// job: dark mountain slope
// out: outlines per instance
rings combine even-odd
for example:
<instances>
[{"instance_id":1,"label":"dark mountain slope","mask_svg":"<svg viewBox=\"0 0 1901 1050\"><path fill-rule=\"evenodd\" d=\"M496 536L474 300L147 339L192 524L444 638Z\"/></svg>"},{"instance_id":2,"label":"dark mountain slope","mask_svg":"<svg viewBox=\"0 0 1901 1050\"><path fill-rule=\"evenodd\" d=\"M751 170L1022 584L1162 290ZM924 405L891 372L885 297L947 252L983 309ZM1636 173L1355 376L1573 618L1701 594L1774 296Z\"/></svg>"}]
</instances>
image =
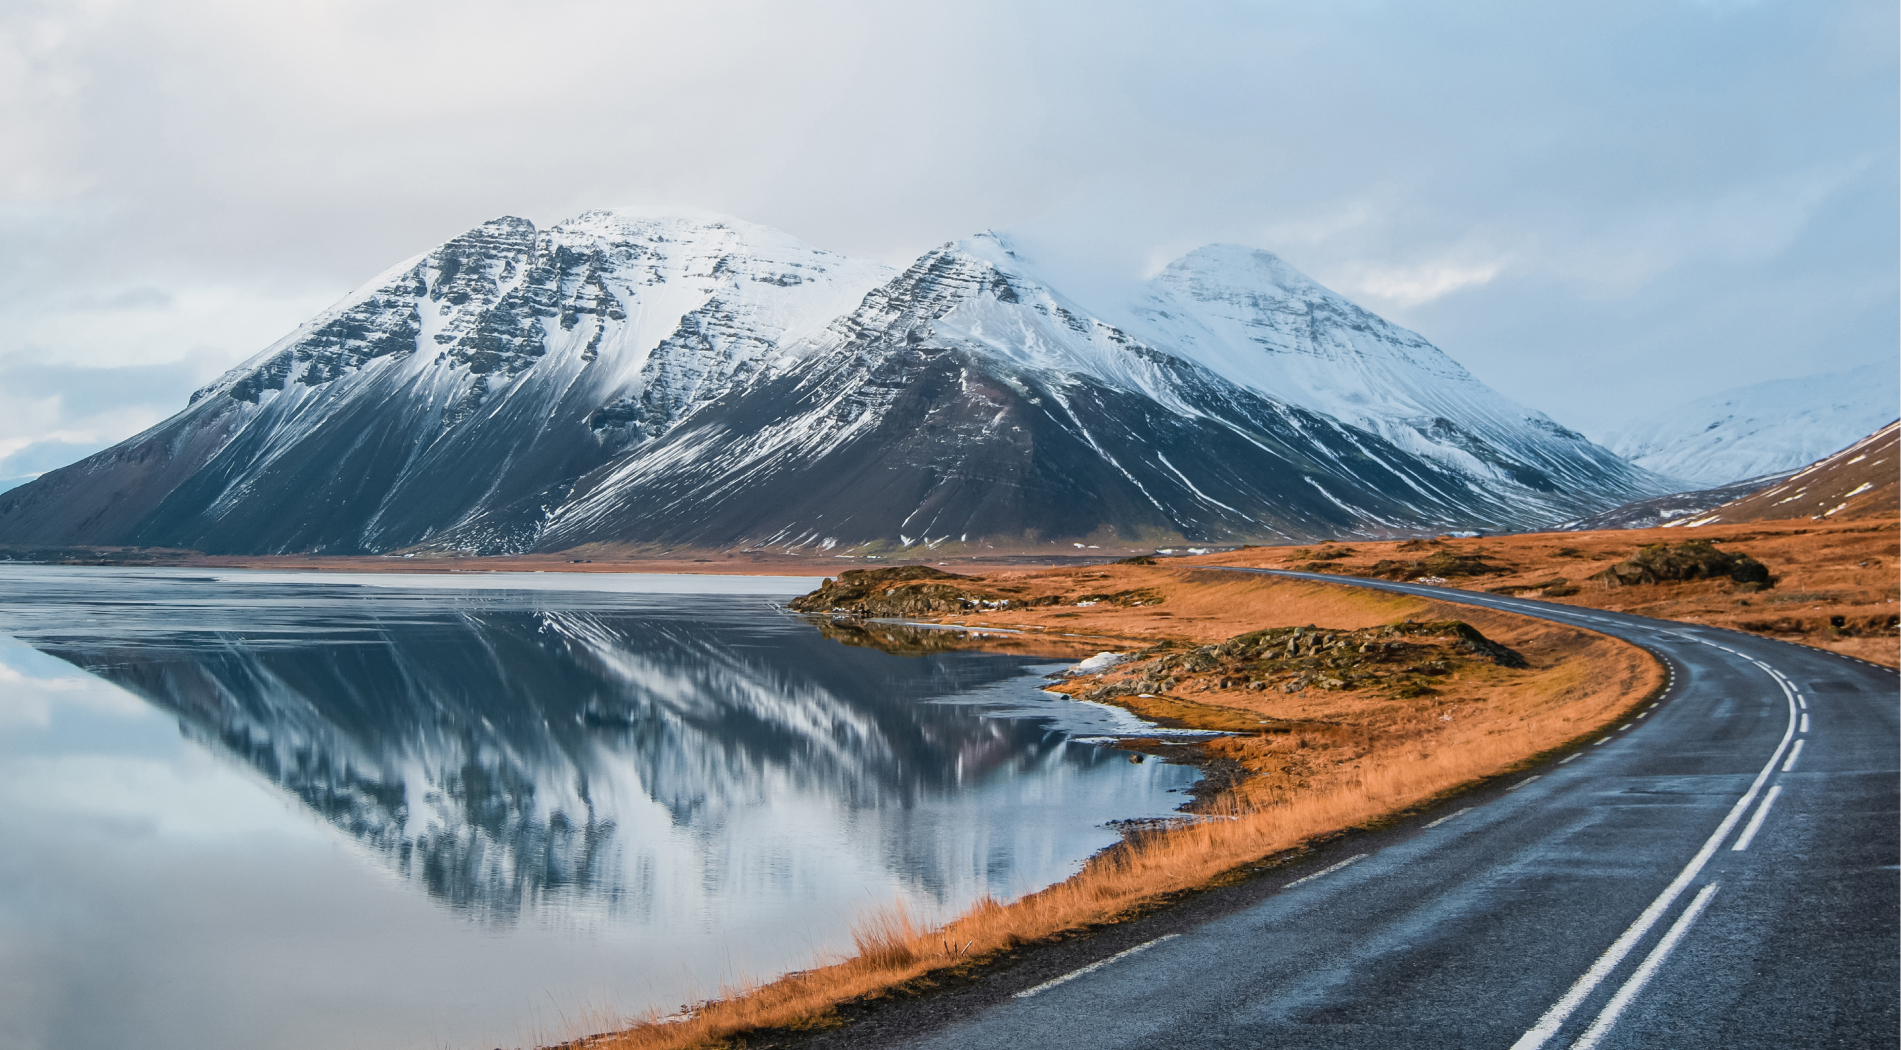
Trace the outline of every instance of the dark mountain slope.
<instances>
[{"instance_id":1,"label":"dark mountain slope","mask_svg":"<svg viewBox=\"0 0 1901 1050\"><path fill-rule=\"evenodd\" d=\"M833 547L887 539L898 544L1073 539L1097 535L1236 540L1401 532L1448 527L1497 527L1514 509L1460 475L1331 418L1270 400L1069 310L1046 291L1002 274L985 262L949 247L927 256L801 352L798 362L755 380L703 409L664 439L633 451L584 479L550 520L537 545L552 550L600 540Z\"/></svg>"}]
</instances>

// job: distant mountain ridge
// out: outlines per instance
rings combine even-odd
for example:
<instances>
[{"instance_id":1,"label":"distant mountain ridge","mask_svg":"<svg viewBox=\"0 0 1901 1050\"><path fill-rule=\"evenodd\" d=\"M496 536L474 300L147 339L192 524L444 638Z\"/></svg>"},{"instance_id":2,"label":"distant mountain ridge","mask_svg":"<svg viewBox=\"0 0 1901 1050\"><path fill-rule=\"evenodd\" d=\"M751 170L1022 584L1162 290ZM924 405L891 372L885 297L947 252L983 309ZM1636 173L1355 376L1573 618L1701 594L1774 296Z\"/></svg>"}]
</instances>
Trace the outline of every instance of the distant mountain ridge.
<instances>
[{"instance_id":1,"label":"distant mountain ridge","mask_svg":"<svg viewBox=\"0 0 1901 1050\"><path fill-rule=\"evenodd\" d=\"M1901 415L1901 360L1891 360L1847 370L1795 379L1767 381L1696 398L1671 411L1621 429L1605 440L1609 448L1648 470L1689 482L1700 489L1724 486L1741 480L1800 469L1854 442Z\"/></svg>"},{"instance_id":2,"label":"distant mountain ridge","mask_svg":"<svg viewBox=\"0 0 1901 1050\"><path fill-rule=\"evenodd\" d=\"M1786 480L1793 471L1745 480L1711 489L1681 492L1634 502L1589 516L1551 526L1549 531L1591 531L1615 529L1644 529L1677 524L1695 519L1711 510Z\"/></svg>"},{"instance_id":3,"label":"distant mountain ridge","mask_svg":"<svg viewBox=\"0 0 1901 1050\"><path fill-rule=\"evenodd\" d=\"M542 231L522 219L496 219L394 268L194 396L187 410L135 438L0 496L0 543L149 545L244 553L364 553L423 546L488 553L566 549L582 543L837 546L1049 541L1089 536L1263 540L1537 526L1669 490L1668 483L1486 388L1436 348L1318 286L1269 253L1222 245L1195 251L1119 299L1024 257L1007 238L989 233L931 251L902 272L810 248L779 232L707 213L631 209L589 213ZM1087 306L1063 291L1082 284Z\"/></svg>"},{"instance_id":4,"label":"distant mountain ridge","mask_svg":"<svg viewBox=\"0 0 1901 1050\"><path fill-rule=\"evenodd\" d=\"M1841 520L1871 516L1893 517L1901 507L1901 421L1895 421L1839 451L1754 492L1691 518L1670 522L1665 527L1695 528L1704 525L1806 517L1815 520Z\"/></svg>"}]
</instances>

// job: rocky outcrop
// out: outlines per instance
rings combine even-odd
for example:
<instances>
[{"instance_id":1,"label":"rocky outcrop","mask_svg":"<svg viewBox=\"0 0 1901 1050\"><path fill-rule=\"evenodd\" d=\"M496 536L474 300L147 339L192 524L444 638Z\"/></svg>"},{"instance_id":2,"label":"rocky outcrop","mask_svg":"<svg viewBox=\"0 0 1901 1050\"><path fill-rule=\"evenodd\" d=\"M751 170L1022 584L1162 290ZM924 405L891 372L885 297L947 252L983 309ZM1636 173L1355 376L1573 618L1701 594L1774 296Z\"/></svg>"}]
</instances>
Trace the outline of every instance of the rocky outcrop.
<instances>
[{"instance_id":1,"label":"rocky outcrop","mask_svg":"<svg viewBox=\"0 0 1901 1050\"><path fill-rule=\"evenodd\" d=\"M1511 669L1528 666L1521 653L1489 639L1467 622L1451 620L1395 624L1356 630L1323 629L1312 626L1268 629L1239 635L1218 644L1180 650L1161 645L1099 674L1084 676L1066 691L1084 700L1107 700L1128 696L1177 696L1188 693L1230 690L1297 692L1309 688L1328 690L1383 688L1405 697L1434 693L1433 681L1453 672L1460 663L1476 660Z\"/></svg>"},{"instance_id":2,"label":"rocky outcrop","mask_svg":"<svg viewBox=\"0 0 1901 1050\"><path fill-rule=\"evenodd\" d=\"M1482 555L1441 550L1419 559L1382 559L1360 574L1376 578L1402 581L1428 579L1444 580L1509 574L1515 570L1510 567L1487 562Z\"/></svg>"},{"instance_id":3,"label":"rocky outcrop","mask_svg":"<svg viewBox=\"0 0 1901 1050\"><path fill-rule=\"evenodd\" d=\"M1749 589L1758 590L1773 587L1773 579L1766 565L1744 553L1721 550L1709 541L1694 540L1676 544L1656 544L1643 547L1630 559L1616 563L1589 578L1618 586L1649 584L1670 581L1728 578Z\"/></svg>"},{"instance_id":4,"label":"rocky outcrop","mask_svg":"<svg viewBox=\"0 0 1901 1050\"><path fill-rule=\"evenodd\" d=\"M788 606L798 612L834 614L862 618L895 618L951 615L1071 605L1085 607L1106 604L1128 606L1162 604L1161 592L1146 588L1100 593L1028 596L1010 593L1017 588L991 586L976 578L947 573L921 564L847 571L836 579L825 579L820 588L791 601Z\"/></svg>"}]
</instances>

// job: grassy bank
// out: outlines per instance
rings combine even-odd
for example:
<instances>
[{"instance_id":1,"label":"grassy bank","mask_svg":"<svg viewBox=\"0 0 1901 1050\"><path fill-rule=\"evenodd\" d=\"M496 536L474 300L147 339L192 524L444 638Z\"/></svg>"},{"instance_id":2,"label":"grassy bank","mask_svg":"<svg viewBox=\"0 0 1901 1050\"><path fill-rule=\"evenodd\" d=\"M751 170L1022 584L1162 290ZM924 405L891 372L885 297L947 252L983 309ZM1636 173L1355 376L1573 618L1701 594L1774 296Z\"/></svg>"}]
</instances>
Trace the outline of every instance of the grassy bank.
<instances>
[{"instance_id":1,"label":"grassy bank","mask_svg":"<svg viewBox=\"0 0 1901 1050\"><path fill-rule=\"evenodd\" d=\"M1569 604L1729 628L1845 654L1892 667L1901 666L1901 582L1895 573L1901 561L1901 523L1889 517L1836 521L1771 521L1701 527L1530 534L1480 538L1320 544L1297 547L1261 547L1184 561L1370 575L1380 563L1424 562L1440 554L1439 562L1479 571L1443 575L1438 585L1527 596ZM1744 553L1763 563L1775 577L1774 587L1758 590L1729 579L1704 579L1621 586L1600 577L1605 569L1650 544L1680 544L1687 540L1710 540L1723 551Z\"/></svg>"},{"instance_id":2,"label":"grassy bank","mask_svg":"<svg viewBox=\"0 0 1901 1050\"><path fill-rule=\"evenodd\" d=\"M1393 817L1480 780L1507 773L1620 717L1660 686L1663 674L1651 658L1625 643L1577 629L1397 596L1164 565L989 574L980 585L1027 598L1092 588L1143 593L1143 604L1050 604L982 618L1024 633L1117 635L1158 654L1185 653L1247 631L1324 623L1326 635L1406 621L1470 621L1488 640L1523 656L1523 666L1505 666L1452 636L1417 630L1397 644L1399 656L1324 680L1295 670L1286 684L1253 689L1234 674L1186 671L1170 681L1171 719L1184 724L1260 724L1263 730L1225 736L1205 745L1208 756L1240 771L1233 787L1201 802L1197 823L1140 835L1099 855L1064 882L1009 903L986 900L939 927L895 911L869 915L854 932L856 955L756 986L730 989L686 1018L654 1019L584 1042L588 1047L661 1048L714 1045L754 1029L826 1026L840 1002L880 995L980 966L1003 951L1068 931L1124 920L1177 894L1229 879L1316 838ZM1070 683L1071 689L1114 693L1114 675ZM1144 699L1134 694L1108 700L1138 709Z\"/></svg>"}]
</instances>

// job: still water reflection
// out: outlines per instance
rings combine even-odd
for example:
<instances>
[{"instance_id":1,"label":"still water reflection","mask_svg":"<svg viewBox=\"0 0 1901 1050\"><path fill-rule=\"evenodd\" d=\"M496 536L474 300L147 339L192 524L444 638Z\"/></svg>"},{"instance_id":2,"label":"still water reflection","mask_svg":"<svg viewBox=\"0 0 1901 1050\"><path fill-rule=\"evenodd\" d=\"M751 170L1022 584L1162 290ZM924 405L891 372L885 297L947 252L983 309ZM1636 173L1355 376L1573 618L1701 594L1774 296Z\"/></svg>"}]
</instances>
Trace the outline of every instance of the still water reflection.
<instances>
[{"instance_id":1,"label":"still water reflection","mask_svg":"<svg viewBox=\"0 0 1901 1050\"><path fill-rule=\"evenodd\" d=\"M624 1012L706 996L734 977L770 975L847 945L850 916L895 899L940 914L988 893L1009 898L1061 878L1113 837L1104 821L1170 812L1193 774L1074 739L1113 728L1117 716L1037 691L1048 657L951 652L904 656L829 641L770 602L816 581L638 577L529 579L359 578L4 566L0 576L0 751L0 1046L525 1045L598 1027Z\"/></svg>"}]
</instances>

